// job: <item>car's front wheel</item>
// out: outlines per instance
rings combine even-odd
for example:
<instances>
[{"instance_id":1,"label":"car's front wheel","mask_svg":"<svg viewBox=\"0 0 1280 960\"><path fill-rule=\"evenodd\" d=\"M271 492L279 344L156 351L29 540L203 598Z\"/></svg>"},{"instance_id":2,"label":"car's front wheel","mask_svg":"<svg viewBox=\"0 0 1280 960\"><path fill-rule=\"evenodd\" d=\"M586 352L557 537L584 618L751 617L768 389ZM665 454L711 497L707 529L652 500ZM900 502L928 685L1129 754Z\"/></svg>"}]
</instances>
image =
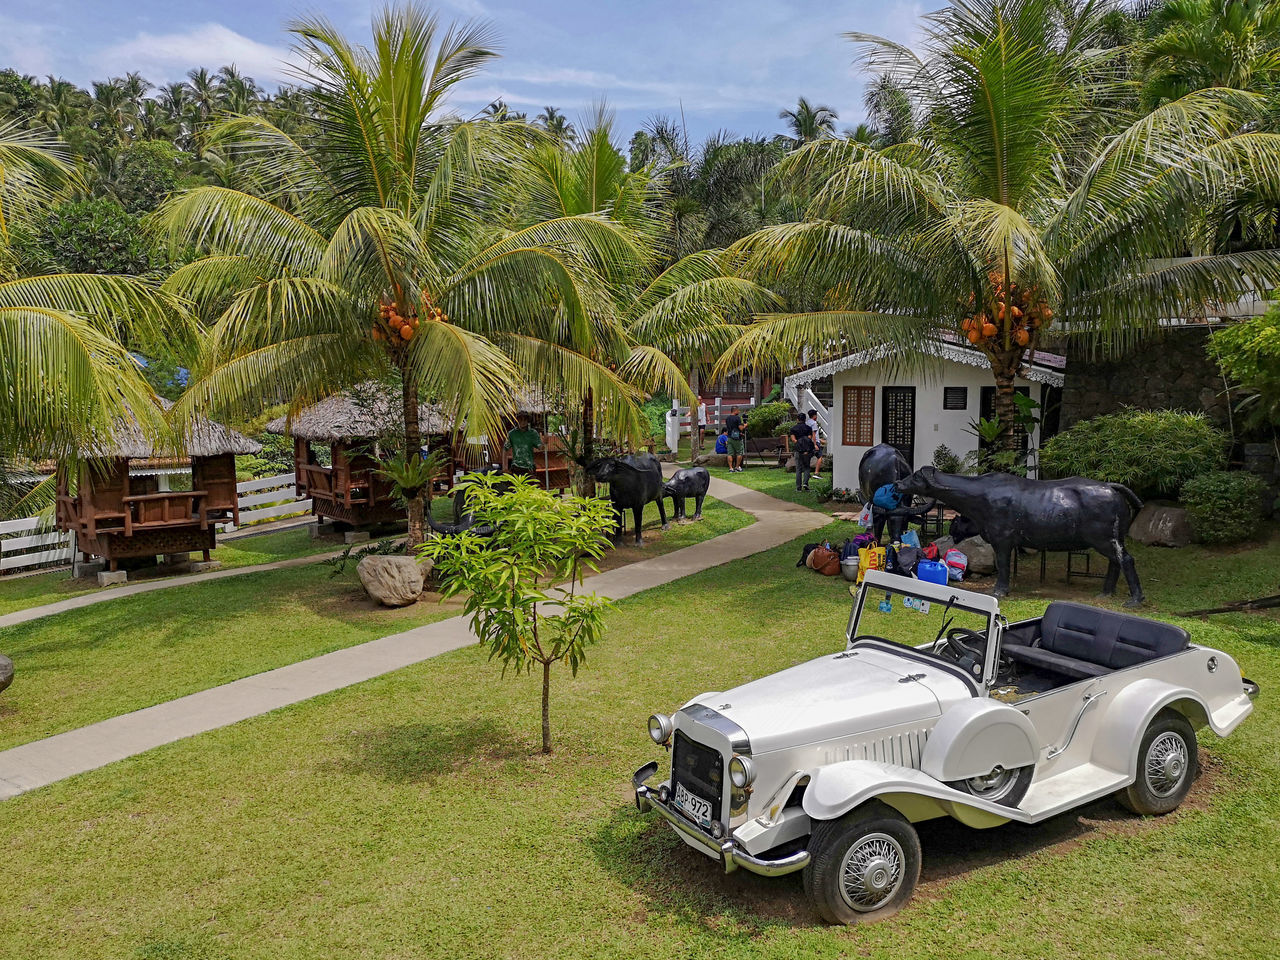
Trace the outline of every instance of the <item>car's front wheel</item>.
<instances>
[{"instance_id":1,"label":"car's front wheel","mask_svg":"<svg viewBox=\"0 0 1280 960\"><path fill-rule=\"evenodd\" d=\"M809 844L811 858L803 873L804 888L817 913L829 923L850 924L876 921L895 914L912 896L920 873L921 849L917 833L911 824L895 810L878 801L872 801L836 820L819 822L815 825Z\"/></svg>"},{"instance_id":2,"label":"car's front wheel","mask_svg":"<svg viewBox=\"0 0 1280 960\"><path fill-rule=\"evenodd\" d=\"M1147 816L1166 814L1178 807L1188 794L1197 770L1197 743L1192 726L1185 717L1173 710L1164 710L1153 719L1143 736L1139 749L1135 783L1115 794L1120 803L1134 813Z\"/></svg>"}]
</instances>

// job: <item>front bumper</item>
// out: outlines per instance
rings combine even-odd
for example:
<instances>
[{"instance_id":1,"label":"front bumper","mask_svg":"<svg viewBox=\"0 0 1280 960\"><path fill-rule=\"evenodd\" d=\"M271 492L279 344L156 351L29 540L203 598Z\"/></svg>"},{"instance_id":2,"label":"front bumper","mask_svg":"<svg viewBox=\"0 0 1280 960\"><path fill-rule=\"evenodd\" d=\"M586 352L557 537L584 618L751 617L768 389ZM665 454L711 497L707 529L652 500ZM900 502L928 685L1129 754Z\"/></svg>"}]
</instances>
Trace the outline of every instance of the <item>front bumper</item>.
<instances>
[{"instance_id":1,"label":"front bumper","mask_svg":"<svg viewBox=\"0 0 1280 960\"><path fill-rule=\"evenodd\" d=\"M655 811L682 834L722 861L726 874L740 867L754 873L765 876L780 876L803 869L810 860L809 851L803 850L775 860L765 860L749 854L731 838L716 839L707 834L661 799L658 792L643 783L657 772L658 764L652 761L638 769L633 776L636 806L642 812Z\"/></svg>"}]
</instances>

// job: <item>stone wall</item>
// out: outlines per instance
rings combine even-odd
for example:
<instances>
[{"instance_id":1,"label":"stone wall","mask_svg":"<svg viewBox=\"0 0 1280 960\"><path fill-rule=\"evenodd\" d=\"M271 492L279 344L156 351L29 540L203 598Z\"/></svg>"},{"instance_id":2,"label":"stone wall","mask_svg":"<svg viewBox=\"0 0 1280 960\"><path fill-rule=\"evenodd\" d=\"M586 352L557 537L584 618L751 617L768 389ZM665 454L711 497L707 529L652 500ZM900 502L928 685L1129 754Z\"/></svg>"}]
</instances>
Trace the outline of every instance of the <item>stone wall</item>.
<instances>
[{"instance_id":1,"label":"stone wall","mask_svg":"<svg viewBox=\"0 0 1280 960\"><path fill-rule=\"evenodd\" d=\"M1206 355L1205 345L1209 330L1202 327L1169 330L1120 360L1101 361L1071 356L1067 363L1062 403L1061 428L1066 428L1081 420L1116 411L1125 405L1143 409L1179 409L1193 412L1202 411L1218 426L1226 428L1229 422L1230 408L1222 377L1215 363Z\"/></svg>"}]
</instances>

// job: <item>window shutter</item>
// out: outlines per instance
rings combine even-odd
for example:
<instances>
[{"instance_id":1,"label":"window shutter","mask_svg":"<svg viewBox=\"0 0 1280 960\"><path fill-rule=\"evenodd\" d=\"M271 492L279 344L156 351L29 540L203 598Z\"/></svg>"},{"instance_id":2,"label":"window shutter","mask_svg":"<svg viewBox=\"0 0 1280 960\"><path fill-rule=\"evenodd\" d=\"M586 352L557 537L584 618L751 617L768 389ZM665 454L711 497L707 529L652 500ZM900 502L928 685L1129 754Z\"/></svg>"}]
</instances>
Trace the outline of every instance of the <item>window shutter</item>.
<instances>
[{"instance_id":1,"label":"window shutter","mask_svg":"<svg viewBox=\"0 0 1280 960\"><path fill-rule=\"evenodd\" d=\"M866 386L845 386L843 390L842 443L848 446L874 446L874 418L875 388Z\"/></svg>"}]
</instances>

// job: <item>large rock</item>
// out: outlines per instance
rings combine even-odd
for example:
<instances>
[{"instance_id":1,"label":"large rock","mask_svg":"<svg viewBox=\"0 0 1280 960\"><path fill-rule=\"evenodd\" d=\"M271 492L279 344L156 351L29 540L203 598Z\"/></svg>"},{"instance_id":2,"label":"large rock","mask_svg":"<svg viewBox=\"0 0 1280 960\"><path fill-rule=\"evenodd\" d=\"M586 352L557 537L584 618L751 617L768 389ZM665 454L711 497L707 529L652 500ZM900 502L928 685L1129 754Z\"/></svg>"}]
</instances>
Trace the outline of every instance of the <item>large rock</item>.
<instances>
[{"instance_id":1,"label":"large rock","mask_svg":"<svg viewBox=\"0 0 1280 960\"><path fill-rule=\"evenodd\" d=\"M725 454L708 453L695 456L692 462L697 466L727 466L729 457Z\"/></svg>"},{"instance_id":2,"label":"large rock","mask_svg":"<svg viewBox=\"0 0 1280 960\"><path fill-rule=\"evenodd\" d=\"M412 557L388 555L370 555L361 559L357 567L358 576L370 597L387 606L398 607L414 603L421 595L426 576L431 570L430 561L420 563Z\"/></svg>"},{"instance_id":3,"label":"large rock","mask_svg":"<svg viewBox=\"0 0 1280 960\"><path fill-rule=\"evenodd\" d=\"M1153 504L1147 504L1141 509L1129 527L1129 536L1142 544L1171 547L1185 547L1192 542L1192 532L1186 510L1178 507Z\"/></svg>"},{"instance_id":4,"label":"large rock","mask_svg":"<svg viewBox=\"0 0 1280 960\"><path fill-rule=\"evenodd\" d=\"M12 682L14 675L14 665L11 659L6 656L0 655L0 692L4 691Z\"/></svg>"},{"instance_id":5,"label":"large rock","mask_svg":"<svg viewBox=\"0 0 1280 960\"><path fill-rule=\"evenodd\" d=\"M995 556L992 546L979 536L974 536L957 543L956 548L965 555L968 561L967 573L975 575L990 575L996 571Z\"/></svg>"}]
</instances>

